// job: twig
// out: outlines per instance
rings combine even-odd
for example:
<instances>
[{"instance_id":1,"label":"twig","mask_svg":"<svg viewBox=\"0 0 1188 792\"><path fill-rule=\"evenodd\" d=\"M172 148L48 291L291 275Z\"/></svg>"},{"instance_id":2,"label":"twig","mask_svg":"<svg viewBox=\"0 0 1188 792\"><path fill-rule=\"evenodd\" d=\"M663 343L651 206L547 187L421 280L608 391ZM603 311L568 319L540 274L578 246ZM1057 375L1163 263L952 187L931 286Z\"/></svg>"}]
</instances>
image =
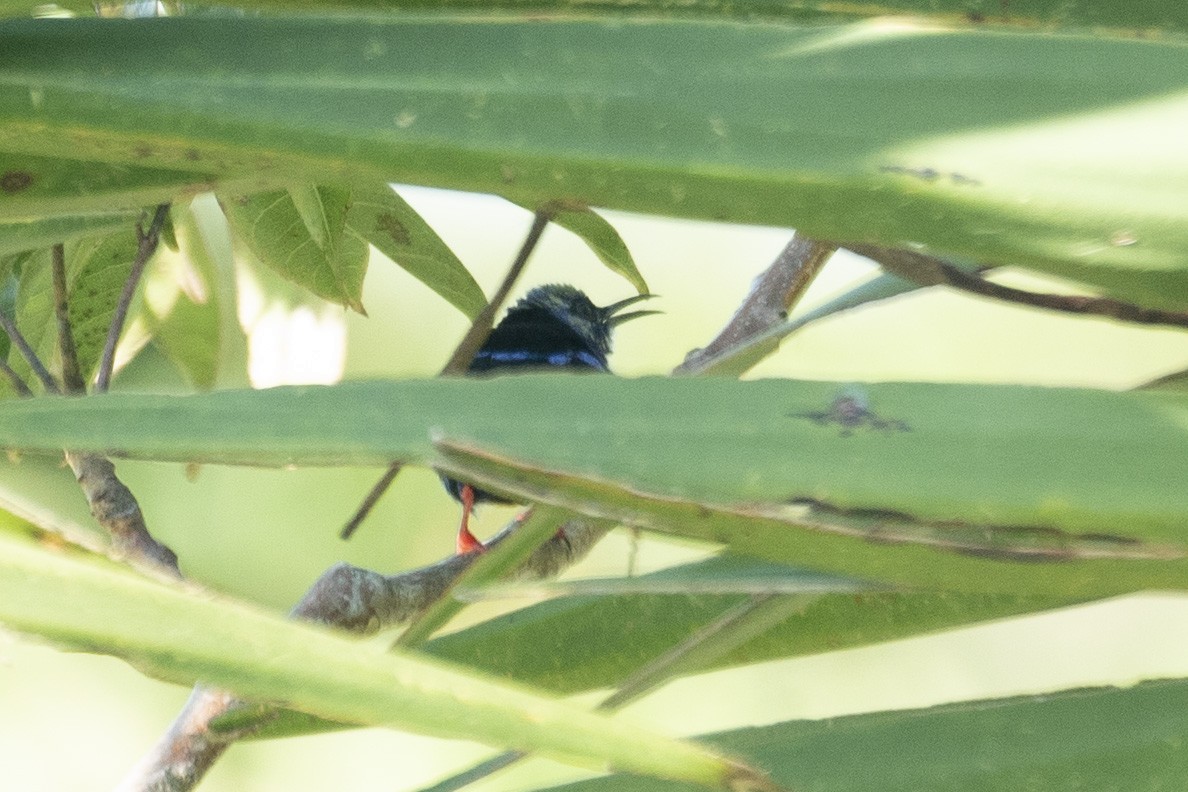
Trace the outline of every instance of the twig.
<instances>
[{"instance_id":1,"label":"twig","mask_svg":"<svg viewBox=\"0 0 1188 792\"><path fill-rule=\"evenodd\" d=\"M751 291L725 328L705 347L692 351L673 373L680 375L699 374L749 340L786 321L788 314L804 293L813 279L836 249L835 245L806 238L795 233L792 239L766 271L757 278Z\"/></svg>"},{"instance_id":2,"label":"twig","mask_svg":"<svg viewBox=\"0 0 1188 792\"><path fill-rule=\"evenodd\" d=\"M20 352L29 364L31 369L41 382L47 393L61 393L58 384L19 330L12 317L8 316L4 311L0 310L0 323L12 343Z\"/></svg>"},{"instance_id":3,"label":"twig","mask_svg":"<svg viewBox=\"0 0 1188 792\"><path fill-rule=\"evenodd\" d=\"M525 240L495 294L476 318L438 376L455 376L464 374L476 354L486 340L494 326L494 320L517 281L553 214L553 210L546 208L537 211ZM402 466L401 462L393 462L368 493L354 514L340 531L340 539L349 539L370 513L395 480Z\"/></svg>"},{"instance_id":4,"label":"twig","mask_svg":"<svg viewBox=\"0 0 1188 792\"><path fill-rule=\"evenodd\" d=\"M1031 292L991 282L978 275L964 271L942 260L910 250L892 249L871 245L847 245L849 249L874 261L895 274L923 285L946 285L968 292L1001 300L1067 313L1102 316L1132 323L1163 325L1188 328L1188 314L1145 307L1111 298Z\"/></svg>"},{"instance_id":5,"label":"twig","mask_svg":"<svg viewBox=\"0 0 1188 792\"><path fill-rule=\"evenodd\" d=\"M17 395L23 398L31 398L34 394L22 377L4 360L0 358L0 370L9 380Z\"/></svg>"},{"instance_id":6,"label":"twig","mask_svg":"<svg viewBox=\"0 0 1188 792\"><path fill-rule=\"evenodd\" d=\"M510 267L496 293L476 318L448 362L438 376L456 376L464 374L477 353L489 335L494 325L494 321L523 270L529 257L536 247L553 214L552 209L540 209L534 215L531 227L516 257Z\"/></svg>"},{"instance_id":7,"label":"twig","mask_svg":"<svg viewBox=\"0 0 1188 792\"><path fill-rule=\"evenodd\" d=\"M348 540L372 511L376 505L392 484L402 468L403 462L393 462L364 498L352 516L344 525L339 534L342 540Z\"/></svg>"},{"instance_id":8,"label":"twig","mask_svg":"<svg viewBox=\"0 0 1188 792\"><path fill-rule=\"evenodd\" d=\"M145 268L149 260L158 247L161 232L168 215L170 206L167 202L157 206L153 218L147 231L138 225L138 250L120 296L107 333L94 389L95 393L105 393L108 389L114 366L115 350L126 320L127 314Z\"/></svg>"},{"instance_id":9,"label":"twig","mask_svg":"<svg viewBox=\"0 0 1188 792\"><path fill-rule=\"evenodd\" d=\"M60 243L52 247L52 269L54 306L58 329L59 350L62 367L62 379L65 392L69 394L85 394L85 383L81 375L76 346L69 316L68 295L64 245Z\"/></svg>"}]
</instances>

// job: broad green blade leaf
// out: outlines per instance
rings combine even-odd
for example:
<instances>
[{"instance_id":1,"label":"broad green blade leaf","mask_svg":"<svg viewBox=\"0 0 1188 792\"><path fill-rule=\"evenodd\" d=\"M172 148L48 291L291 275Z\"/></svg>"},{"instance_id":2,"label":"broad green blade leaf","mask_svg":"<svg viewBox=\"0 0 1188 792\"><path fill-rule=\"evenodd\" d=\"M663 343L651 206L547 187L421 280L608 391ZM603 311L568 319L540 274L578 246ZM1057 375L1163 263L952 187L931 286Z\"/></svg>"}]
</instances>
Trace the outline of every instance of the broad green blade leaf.
<instances>
[{"instance_id":1,"label":"broad green blade leaf","mask_svg":"<svg viewBox=\"0 0 1188 792\"><path fill-rule=\"evenodd\" d=\"M487 302L481 288L455 254L427 223L387 184L378 183L370 185L354 184L351 188L352 198L346 220L348 229L374 246L400 266L472 319L480 313Z\"/></svg>"},{"instance_id":2,"label":"broad green blade leaf","mask_svg":"<svg viewBox=\"0 0 1188 792\"><path fill-rule=\"evenodd\" d=\"M624 5L616 0L587 0L581 4L581 13L612 12L617 15L638 15L649 19L659 16L693 18L820 22L832 19L846 20L901 14L930 18L949 24L1008 26L1045 30L1099 28L1149 35L1154 32L1188 31L1188 14L1176 0L1150 0L1140 3L1070 3L1047 0L1012 5L1001 0L884 0L857 5L839 4L830 0L749 0L745 3L724 3L719 0L690 0L677 4L661 0ZM554 15L573 12L572 4L563 0L436 0L431 4L434 9L476 10L483 15L497 9L532 14L550 13ZM309 9L407 10L411 4L399 0L240 0L235 7L281 10ZM0 0L0 15L29 16L41 5L33 0ZM93 5L81 0L63 0L55 5L82 15L93 13Z\"/></svg>"},{"instance_id":3,"label":"broad green blade leaf","mask_svg":"<svg viewBox=\"0 0 1188 792\"><path fill-rule=\"evenodd\" d=\"M591 208L570 202L555 202L549 208L551 222L571 232L583 240L606 267L625 278L641 294L649 293L649 289L630 252L622 238L611 224ZM533 206L524 205L531 211L537 211Z\"/></svg>"},{"instance_id":4,"label":"broad green blade leaf","mask_svg":"<svg viewBox=\"0 0 1188 792\"><path fill-rule=\"evenodd\" d=\"M30 545L27 541L0 534L0 621L13 628L77 648L115 654L168 679L189 684L199 679L257 700L280 701L316 714L345 721L391 726L544 752L566 760L614 766L633 772L656 773L721 788L755 778L754 773L692 745L659 737L645 730L419 658L382 653L357 642L308 625L293 623L240 605L146 580L108 563L68 557Z\"/></svg>"},{"instance_id":5,"label":"broad green blade leaf","mask_svg":"<svg viewBox=\"0 0 1188 792\"><path fill-rule=\"evenodd\" d=\"M1188 723L1182 715L1188 703L1188 681L1159 681L1124 689L1090 689L1048 695L948 705L929 709L869 714L815 721L797 721L706 736L704 740L752 759L790 789L830 792L877 789L881 792L1005 792L1009 790L1046 790L1054 792L1113 792L1120 790L1174 790L1188 785L1188 757L1181 747L1188 738ZM688 786L618 775L549 789L558 792L675 792Z\"/></svg>"},{"instance_id":6,"label":"broad green blade leaf","mask_svg":"<svg viewBox=\"0 0 1188 792\"><path fill-rule=\"evenodd\" d=\"M731 593L678 597L645 593L614 596L584 596L544 602L428 642L425 652L566 695L614 685L745 598ZM1069 604L1071 600L1057 600L1006 594L997 595L868 592L799 597L804 605L777 626L704 667L685 669L693 672L856 647ZM732 574L744 560L727 557L638 578L642 582L664 586L674 578L713 581ZM821 581L822 575L786 567L785 578Z\"/></svg>"},{"instance_id":7,"label":"broad green blade leaf","mask_svg":"<svg viewBox=\"0 0 1188 792\"><path fill-rule=\"evenodd\" d=\"M361 300L368 255L367 243L346 229L347 214L351 204L351 190L342 187L321 185L296 187L250 195L222 195L220 202L234 231L247 245L255 257L289 280L328 300L365 314Z\"/></svg>"},{"instance_id":8,"label":"broad green blade leaf","mask_svg":"<svg viewBox=\"0 0 1188 792\"><path fill-rule=\"evenodd\" d=\"M596 578L562 581L549 580L510 582L496 582L485 585L472 581L460 581L454 593L455 597L474 601L504 597L524 597L547 598L576 596L671 595L793 594L814 595L843 592L850 593L869 592L886 588L863 581L807 571L745 558L722 556L711 561L671 568L660 573L644 576Z\"/></svg>"},{"instance_id":9,"label":"broad green blade leaf","mask_svg":"<svg viewBox=\"0 0 1188 792\"><path fill-rule=\"evenodd\" d=\"M0 196L0 216L80 210L80 197L94 186L92 208L110 209L117 166L172 170L177 191L194 191L196 175L281 188L292 182L382 180L493 192L536 207L552 200L684 217L791 226L814 238L914 246L929 252L1029 267L1092 284L1126 300L1177 310L1188 304L1187 152L1176 133L1188 117L1188 61L1178 40L961 29L901 20L829 26L652 19L624 26L618 14L583 19L445 15L434 17L184 17L113 24L101 19L5 21L0 26L0 149L42 159L16 172L29 175L25 188ZM79 175L54 158L108 162Z\"/></svg>"},{"instance_id":10,"label":"broad green blade leaf","mask_svg":"<svg viewBox=\"0 0 1188 792\"><path fill-rule=\"evenodd\" d=\"M678 597L653 593L574 597L538 604L432 640L422 648L426 653L565 695L617 686L672 648L750 598L721 592ZM794 605L764 631L725 652L683 664L678 675L856 647L1064 605L1070 601L1003 595L865 592L855 596L855 581L781 566L780 585L768 587L805 593L780 598ZM735 585L743 571L750 580L772 577L772 566L727 556L623 581L637 582L643 591L690 592ZM341 729L345 726L287 711L265 726L258 737L271 738ZM821 595L829 580L842 593Z\"/></svg>"},{"instance_id":11,"label":"broad green blade leaf","mask_svg":"<svg viewBox=\"0 0 1188 792\"><path fill-rule=\"evenodd\" d=\"M83 237L107 233L134 227L140 213L136 211L126 211L96 214L54 216L35 220L0 222L0 256L36 249L48 248L57 243L71 242Z\"/></svg>"},{"instance_id":12,"label":"broad green blade leaf","mask_svg":"<svg viewBox=\"0 0 1188 792\"><path fill-rule=\"evenodd\" d=\"M1182 393L1150 393L985 385L883 384L841 390L833 383L527 375L507 379L354 383L178 397L115 395L76 401L45 399L0 405L0 445L45 450L67 447L167 460L253 464L385 464L393 460L423 463L511 497L728 545L745 554L865 579L973 591L1090 597L1154 587L1184 587L1188 547L1188 401Z\"/></svg>"},{"instance_id":13,"label":"broad green blade leaf","mask_svg":"<svg viewBox=\"0 0 1188 792\"><path fill-rule=\"evenodd\" d=\"M7 179L8 189L0 189L0 217L12 221L22 221L41 216L106 213L126 211L139 215L142 208L174 199L181 191L193 195L208 190L218 181L211 173L194 172L185 168L174 170L155 167L137 167L133 164L114 165L77 158L66 150L61 156L43 157L0 150L0 178ZM34 87L25 101L34 101L38 95Z\"/></svg>"}]
</instances>

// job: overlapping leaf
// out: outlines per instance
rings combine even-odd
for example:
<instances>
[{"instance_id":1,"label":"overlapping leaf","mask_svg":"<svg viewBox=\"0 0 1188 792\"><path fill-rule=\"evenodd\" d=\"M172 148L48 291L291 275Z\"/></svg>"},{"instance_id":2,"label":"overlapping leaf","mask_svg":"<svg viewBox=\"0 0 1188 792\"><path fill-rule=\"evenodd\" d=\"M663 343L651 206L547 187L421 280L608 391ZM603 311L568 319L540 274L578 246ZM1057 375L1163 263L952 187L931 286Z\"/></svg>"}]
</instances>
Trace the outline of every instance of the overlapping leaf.
<instances>
[{"instance_id":1,"label":"overlapping leaf","mask_svg":"<svg viewBox=\"0 0 1188 792\"><path fill-rule=\"evenodd\" d=\"M835 383L525 376L491 381L412 381L217 393L192 397L114 396L77 402L38 401L0 405L0 445L17 448L113 450L144 458L256 464L382 464L395 459L430 464L525 501L543 501L588 514L723 543L748 554L870 579L971 591L1088 597L1152 587L1183 587L1188 566L1188 492L1188 403L1181 392L1126 393L1010 386L887 384L840 391Z\"/></svg>"},{"instance_id":2,"label":"overlapping leaf","mask_svg":"<svg viewBox=\"0 0 1188 792\"><path fill-rule=\"evenodd\" d=\"M6 21L0 27L0 142L13 189L0 192L0 217L145 203L147 194L214 187L230 195L293 184L367 180L396 181L497 193L533 207L555 200L677 216L794 226L816 238L881 243L1034 268L1093 284L1127 300L1177 310L1188 304L1183 183L1188 183L1188 159L1176 134L1188 112L1188 64L1179 41L956 29L903 21L837 26L721 23L667 19L623 25L613 18L522 20L489 16L284 18L208 16L111 24L101 20Z\"/></svg>"}]
</instances>

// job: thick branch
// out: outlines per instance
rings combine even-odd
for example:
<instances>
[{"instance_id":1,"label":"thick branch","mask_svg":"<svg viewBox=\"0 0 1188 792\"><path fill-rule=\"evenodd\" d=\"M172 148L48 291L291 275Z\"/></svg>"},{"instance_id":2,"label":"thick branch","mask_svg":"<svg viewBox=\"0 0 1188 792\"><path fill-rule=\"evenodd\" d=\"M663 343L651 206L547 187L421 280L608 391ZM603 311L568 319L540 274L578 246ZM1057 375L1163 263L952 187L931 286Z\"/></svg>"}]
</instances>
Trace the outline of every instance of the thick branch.
<instances>
[{"instance_id":1,"label":"thick branch","mask_svg":"<svg viewBox=\"0 0 1188 792\"><path fill-rule=\"evenodd\" d=\"M792 239L769 268L756 279L749 294L725 328L707 345L690 353L672 373L680 375L698 374L747 341L787 321L788 314L804 293L813 279L836 249L834 245L806 238L795 233Z\"/></svg>"},{"instance_id":2,"label":"thick branch","mask_svg":"<svg viewBox=\"0 0 1188 792\"><path fill-rule=\"evenodd\" d=\"M991 282L976 274L964 271L942 260L909 250L884 248L871 245L848 245L849 249L875 261L889 271L925 286L944 284L968 292L1001 300L1067 313L1102 316L1133 323L1163 325L1188 328L1188 313L1168 311L1145 307L1111 298L1031 292Z\"/></svg>"},{"instance_id":3,"label":"thick branch","mask_svg":"<svg viewBox=\"0 0 1188 792\"><path fill-rule=\"evenodd\" d=\"M175 578L180 578L176 553L150 536L138 502L128 488L116 477L113 463L99 455L66 451L65 456L90 506L92 515L111 536L115 552L135 564Z\"/></svg>"},{"instance_id":4,"label":"thick branch","mask_svg":"<svg viewBox=\"0 0 1188 792\"><path fill-rule=\"evenodd\" d=\"M293 616L363 634L409 621L439 598L475 560L474 554L450 557L424 568L389 576L345 564L334 565L317 580L292 611ZM264 723L267 718L253 718L251 727L237 731L211 730L212 721L235 710L251 705L223 692L197 688L170 729L120 784L120 792L179 792L192 789L229 745ZM608 531L602 522L576 519L566 523L563 532L542 545L516 573L526 578L550 577L582 558ZM514 522L487 544L493 547L505 540L518 524Z\"/></svg>"}]
</instances>

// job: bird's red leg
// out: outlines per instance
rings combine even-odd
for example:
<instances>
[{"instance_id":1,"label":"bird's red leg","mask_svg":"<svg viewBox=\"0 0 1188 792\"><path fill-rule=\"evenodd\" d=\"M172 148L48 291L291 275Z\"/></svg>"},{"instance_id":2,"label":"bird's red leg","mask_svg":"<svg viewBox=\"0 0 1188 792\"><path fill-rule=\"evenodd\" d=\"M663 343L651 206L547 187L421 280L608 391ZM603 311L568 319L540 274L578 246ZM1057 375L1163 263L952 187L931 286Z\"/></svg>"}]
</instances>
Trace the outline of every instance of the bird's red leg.
<instances>
[{"instance_id":1,"label":"bird's red leg","mask_svg":"<svg viewBox=\"0 0 1188 792\"><path fill-rule=\"evenodd\" d=\"M463 484L461 491L461 499L463 511L456 542L456 548L459 555L475 552L482 552L486 550L486 546L471 533L468 526L470 517L473 511L475 500L474 488L468 484Z\"/></svg>"}]
</instances>

